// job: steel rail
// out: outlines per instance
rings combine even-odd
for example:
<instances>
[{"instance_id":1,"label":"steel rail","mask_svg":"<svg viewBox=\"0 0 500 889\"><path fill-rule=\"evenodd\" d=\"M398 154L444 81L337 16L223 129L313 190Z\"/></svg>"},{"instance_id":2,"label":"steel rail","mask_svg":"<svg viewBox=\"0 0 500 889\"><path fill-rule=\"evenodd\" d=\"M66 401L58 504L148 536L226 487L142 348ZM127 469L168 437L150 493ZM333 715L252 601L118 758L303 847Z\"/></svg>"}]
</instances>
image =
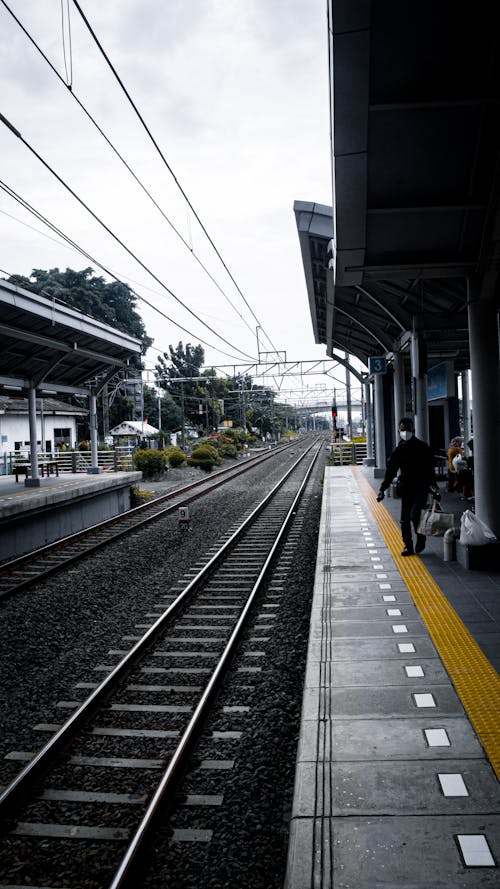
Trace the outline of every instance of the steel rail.
<instances>
[{"instance_id":1,"label":"steel rail","mask_svg":"<svg viewBox=\"0 0 500 889\"><path fill-rule=\"evenodd\" d=\"M184 770L194 743L199 734L208 709L223 680L224 676L246 623L255 599L268 573L278 548L288 528L321 449L318 447L290 507L238 620L211 677L166 769L143 818L108 889L126 889L134 875L139 856L148 840L159 812L166 804L168 796L172 797ZM285 479L307 455L313 446L312 445L290 470ZM285 481L280 481L280 487ZM276 487L271 493L275 493Z\"/></svg>"},{"instance_id":2,"label":"steel rail","mask_svg":"<svg viewBox=\"0 0 500 889\"><path fill-rule=\"evenodd\" d=\"M225 557L265 508L296 468L306 457L315 445L313 442L306 450L292 465L272 489L184 589L118 664L79 707L76 711L33 758L0 795L0 820L8 820L14 811L28 796L36 784L53 765L64 751L72 742L83 725L91 719L96 712L112 694L115 687L150 649L172 616L178 612L192 593Z\"/></svg>"},{"instance_id":3,"label":"steel rail","mask_svg":"<svg viewBox=\"0 0 500 889\"><path fill-rule=\"evenodd\" d=\"M40 562L52 553L63 553L81 540L89 542L84 550L68 555L59 563L41 568L40 573L17 581L12 587L0 591L0 599L22 590L60 571L83 558L124 536L178 509L178 503L162 508L161 504L181 497L184 503L190 503L230 481L287 449L292 445L287 445L273 451L247 460L243 466L228 466L207 478L198 480L180 488L175 489L149 503L142 504L122 514L103 521L17 558L0 566L0 581L13 576L15 571ZM115 531L110 536L93 543L89 538L114 527ZM136 516L137 521L127 527L119 527ZM144 519L139 518L144 512Z\"/></svg>"}]
</instances>

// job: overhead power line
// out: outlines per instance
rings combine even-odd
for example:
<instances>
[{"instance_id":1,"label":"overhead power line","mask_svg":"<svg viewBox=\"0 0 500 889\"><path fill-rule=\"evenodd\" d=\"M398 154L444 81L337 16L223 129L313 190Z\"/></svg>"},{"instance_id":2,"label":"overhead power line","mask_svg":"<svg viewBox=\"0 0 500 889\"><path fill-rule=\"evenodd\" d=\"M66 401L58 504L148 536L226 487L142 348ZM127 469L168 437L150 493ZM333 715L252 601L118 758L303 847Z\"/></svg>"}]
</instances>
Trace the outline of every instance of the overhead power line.
<instances>
[{"instance_id":1,"label":"overhead power line","mask_svg":"<svg viewBox=\"0 0 500 889\"><path fill-rule=\"evenodd\" d=\"M112 278L119 283L124 283L109 269L74 241L47 218L41 212L37 210L5 183L0 179L0 188L11 197L60 237L70 246ZM235 359L235 356L223 351L219 347L209 343L197 335L187 329L169 316L156 306L131 288L132 293L135 297L160 315L180 330L197 340L204 345L230 358ZM10 277L13 276L7 272L3 272Z\"/></svg>"},{"instance_id":2,"label":"overhead power line","mask_svg":"<svg viewBox=\"0 0 500 889\"><path fill-rule=\"evenodd\" d=\"M77 0L72 0L91 36L130 104L159 155L197 221L238 292L260 328L261 328L273 349L278 352L240 288L207 230L179 181L139 110L94 31L90 23Z\"/></svg>"},{"instance_id":3,"label":"overhead power line","mask_svg":"<svg viewBox=\"0 0 500 889\"><path fill-rule=\"evenodd\" d=\"M209 325L188 306L140 259L84 201L33 147L11 123L0 113L0 119L25 146L60 183L119 245L169 294L190 314L219 339L227 345L246 357L250 357L247 353L231 343Z\"/></svg>"},{"instance_id":4,"label":"overhead power line","mask_svg":"<svg viewBox=\"0 0 500 889\"><path fill-rule=\"evenodd\" d=\"M198 256L192 246L184 237L129 164L84 104L78 97L73 88L72 82L72 60L70 43L71 75L70 79L66 70L68 83L63 78L51 61L9 6L4 0L0 0L4 7L15 21L31 43L51 69L60 82L69 92L71 96L89 120L153 204L205 273L254 336L254 330L228 296L207 267ZM64 47L64 14L62 11L63 23L63 49ZM69 34L71 34L69 23L69 9L67 14ZM66 61L66 54L63 55Z\"/></svg>"}]
</instances>

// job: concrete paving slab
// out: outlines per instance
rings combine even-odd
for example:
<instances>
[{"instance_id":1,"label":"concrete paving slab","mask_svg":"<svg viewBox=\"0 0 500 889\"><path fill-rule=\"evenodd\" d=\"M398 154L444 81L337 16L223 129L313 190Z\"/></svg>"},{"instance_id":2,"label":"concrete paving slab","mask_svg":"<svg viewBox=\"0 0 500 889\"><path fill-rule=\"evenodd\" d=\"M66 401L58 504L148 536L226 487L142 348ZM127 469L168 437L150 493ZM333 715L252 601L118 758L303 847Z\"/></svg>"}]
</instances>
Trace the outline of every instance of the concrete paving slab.
<instances>
[{"instance_id":1,"label":"concrete paving slab","mask_svg":"<svg viewBox=\"0 0 500 889\"><path fill-rule=\"evenodd\" d=\"M318 608L324 615L325 620L336 623L362 621L370 625L374 621L391 621L392 617L398 617L398 622L421 622L416 606L412 603L392 603L385 604L375 600L372 605L350 607L338 605L332 610L329 603ZM400 614L389 613L396 611ZM383 592L378 589L377 593Z\"/></svg>"},{"instance_id":2,"label":"concrete paving slab","mask_svg":"<svg viewBox=\"0 0 500 889\"><path fill-rule=\"evenodd\" d=\"M334 582L346 583L367 582L376 579L376 573L375 568L361 569L355 570L355 566L342 569L338 565L335 570ZM331 564L326 563L321 573L327 574L332 572ZM384 570L384 573L388 573L389 563L387 562L387 566ZM396 576L400 577L399 572Z\"/></svg>"},{"instance_id":3,"label":"concrete paving slab","mask_svg":"<svg viewBox=\"0 0 500 889\"><path fill-rule=\"evenodd\" d=\"M330 624L329 630L333 637L352 637L359 638L373 636L390 636L403 635L409 638L415 636L428 635L427 631L423 623L420 619L410 620L404 620L400 618L394 618L393 620L388 619L387 623L383 621L377 621L371 622L351 620L339 622L335 621ZM394 627L403 628L405 629L393 629Z\"/></svg>"},{"instance_id":4,"label":"concrete paving slab","mask_svg":"<svg viewBox=\"0 0 500 889\"><path fill-rule=\"evenodd\" d=\"M304 720L321 719L384 718L388 719L394 717L415 718L422 715L423 707L418 707L414 695L419 695L426 691L424 687L413 683L408 689L400 686L359 688L305 688L303 699L303 716ZM429 696L430 706L425 706L425 711L436 717L444 715L459 715L465 713L456 693L450 685L434 686Z\"/></svg>"},{"instance_id":5,"label":"concrete paving slab","mask_svg":"<svg viewBox=\"0 0 500 889\"><path fill-rule=\"evenodd\" d=\"M318 669L314 673L310 670L306 674L305 687L332 686L336 688L347 687L391 686L415 684L417 680L407 675L404 668L420 666L423 675L417 679L420 685L442 685L448 681L448 676L439 659L416 659L412 656L398 660L339 661L321 664L317 664Z\"/></svg>"},{"instance_id":6,"label":"concrete paving slab","mask_svg":"<svg viewBox=\"0 0 500 889\"><path fill-rule=\"evenodd\" d=\"M482 747L469 722L461 718L419 714L414 718L330 720L319 723L315 720L304 721L299 741L297 762L318 760L349 761L433 759L464 759L484 757ZM430 747L425 734L425 729L444 729L450 746Z\"/></svg>"},{"instance_id":7,"label":"concrete paving slab","mask_svg":"<svg viewBox=\"0 0 500 889\"><path fill-rule=\"evenodd\" d=\"M455 814L459 815L487 813L500 807L500 787L491 767L481 760L472 761L450 760L445 763L437 758L424 761L359 763L300 763L297 773L292 817L379 815ZM444 779L460 775L467 796L444 796L439 775Z\"/></svg>"},{"instance_id":8,"label":"concrete paving slab","mask_svg":"<svg viewBox=\"0 0 500 889\"><path fill-rule=\"evenodd\" d=\"M325 597L329 607L333 609L346 607L346 605L359 606L374 604L379 604L383 601L382 594L391 594L396 596L399 603L414 605L409 592L401 585L393 584L385 585L383 589L380 588L381 581L376 581L369 584L361 584L355 587L345 585L332 585ZM322 607L323 602L319 602L319 596L313 607L315 608Z\"/></svg>"},{"instance_id":9,"label":"concrete paving slab","mask_svg":"<svg viewBox=\"0 0 500 889\"><path fill-rule=\"evenodd\" d=\"M378 638L372 637L335 638L328 636L321 642L321 634L318 634L318 641L310 641L309 646L308 661L315 661L327 658L332 661L353 660L377 660L383 658L389 659L393 658L400 659L408 656L399 650L398 645L401 640L396 636ZM422 635L403 640L411 643L415 650L410 656L428 658L438 656L435 648L428 635ZM329 645L328 650L323 652L324 645Z\"/></svg>"},{"instance_id":10,"label":"concrete paving slab","mask_svg":"<svg viewBox=\"0 0 500 889\"><path fill-rule=\"evenodd\" d=\"M498 867L465 867L455 838L460 834L478 834L485 835L495 860L500 861L500 816L469 815L465 816L407 817L359 817L320 819L297 819L292 822L289 852L290 865L284 889L382 889L479 889L498 889L499 883Z\"/></svg>"}]
</instances>

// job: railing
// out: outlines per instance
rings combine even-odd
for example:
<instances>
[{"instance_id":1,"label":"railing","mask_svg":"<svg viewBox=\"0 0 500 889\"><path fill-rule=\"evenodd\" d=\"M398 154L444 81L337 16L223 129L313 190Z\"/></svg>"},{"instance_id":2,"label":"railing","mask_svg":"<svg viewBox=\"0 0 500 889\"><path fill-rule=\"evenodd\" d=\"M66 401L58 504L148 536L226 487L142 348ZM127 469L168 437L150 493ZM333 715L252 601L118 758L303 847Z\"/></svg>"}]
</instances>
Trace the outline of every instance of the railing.
<instances>
[{"instance_id":1,"label":"railing","mask_svg":"<svg viewBox=\"0 0 500 889\"><path fill-rule=\"evenodd\" d=\"M92 466L91 451L60 451L56 450L52 452L41 452L37 455L39 461L57 461L59 473L86 473ZM120 446L112 449L98 450L98 467L104 471L130 471L134 470L133 461L133 449L128 446ZM16 463L23 463L30 462L30 450L3 453L0 465L0 475L12 474Z\"/></svg>"},{"instance_id":2,"label":"railing","mask_svg":"<svg viewBox=\"0 0 500 889\"><path fill-rule=\"evenodd\" d=\"M366 442L336 442L331 448L331 462L335 465L360 465L367 456L367 447Z\"/></svg>"}]
</instances>

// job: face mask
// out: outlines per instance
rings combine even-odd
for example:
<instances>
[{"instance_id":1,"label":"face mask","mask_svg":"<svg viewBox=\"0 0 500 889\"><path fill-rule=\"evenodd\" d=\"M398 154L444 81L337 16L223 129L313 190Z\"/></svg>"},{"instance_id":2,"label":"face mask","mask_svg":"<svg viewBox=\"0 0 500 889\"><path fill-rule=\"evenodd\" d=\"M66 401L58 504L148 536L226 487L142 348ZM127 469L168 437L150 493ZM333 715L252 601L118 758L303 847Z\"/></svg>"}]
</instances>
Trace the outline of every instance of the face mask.
<instances>
[{"instance_id":1,"label":"face mask","mask_svg":"<svg viewBox=\"0 0 500 889\"><path fill-rule=\"evenodd\" d=\"M400 431L400 436L402 440L407 441L413 436L413 432L411 431L406 430L404 431Z\"/></svg>"}]
</instances>

